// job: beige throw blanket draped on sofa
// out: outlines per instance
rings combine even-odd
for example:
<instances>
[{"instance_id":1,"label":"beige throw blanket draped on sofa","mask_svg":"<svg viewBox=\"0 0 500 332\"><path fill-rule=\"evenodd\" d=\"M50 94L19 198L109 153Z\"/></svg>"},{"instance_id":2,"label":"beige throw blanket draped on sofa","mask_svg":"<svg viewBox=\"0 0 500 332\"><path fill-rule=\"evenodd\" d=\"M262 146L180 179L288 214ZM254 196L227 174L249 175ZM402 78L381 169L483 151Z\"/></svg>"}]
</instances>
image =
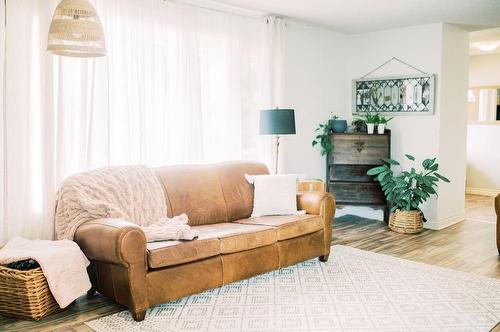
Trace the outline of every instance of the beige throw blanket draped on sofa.
<instances>
[{"instance_id":1,"label":"beige throw blanket draped on sofa","mask_svg":"<svg viewBox=\"0 0 500 332\"><path fill-rule=\"evenodd\" d=\"M88 221L104 218L115 218L130 221L142 227L145 232L148 241L154 241L174 239L186 239L190 240L197 236L198 232L191 229L187 224L187 216L183 215L170 219L165 217L167 210L162 186L153 170L145 166L140 165L136 166L122 166L101 168L77 174L66 179L62 184L57 194L55 217L55 232L58 239L72 239L77 228L82 224Z\"/></svg>"}]
</instances>

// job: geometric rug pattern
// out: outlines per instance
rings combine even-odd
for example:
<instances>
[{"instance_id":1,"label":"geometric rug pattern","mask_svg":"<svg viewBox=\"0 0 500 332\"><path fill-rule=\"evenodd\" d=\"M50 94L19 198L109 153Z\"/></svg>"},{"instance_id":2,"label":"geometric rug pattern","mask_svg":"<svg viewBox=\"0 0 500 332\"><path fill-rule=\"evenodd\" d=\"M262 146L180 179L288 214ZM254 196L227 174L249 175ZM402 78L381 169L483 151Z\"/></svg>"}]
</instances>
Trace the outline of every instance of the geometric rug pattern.
<instances>
[{"instance_id":1,"label":"geometric rug pattern","mask_svg":"<svg viewBox=\"0 0 500 332\"><path fill-rule=\"evenodd\" d=\"M99 332L118 331L326 331L488 331L500 321L500 280L472 275L467 273L419 263L344 246L337 245L332 247L329 262L322 263L315 259L298 264L164 304L148 310L145 322L134 322L128 310L85 323L91 328Z\"/></svg>"}]
</instances>

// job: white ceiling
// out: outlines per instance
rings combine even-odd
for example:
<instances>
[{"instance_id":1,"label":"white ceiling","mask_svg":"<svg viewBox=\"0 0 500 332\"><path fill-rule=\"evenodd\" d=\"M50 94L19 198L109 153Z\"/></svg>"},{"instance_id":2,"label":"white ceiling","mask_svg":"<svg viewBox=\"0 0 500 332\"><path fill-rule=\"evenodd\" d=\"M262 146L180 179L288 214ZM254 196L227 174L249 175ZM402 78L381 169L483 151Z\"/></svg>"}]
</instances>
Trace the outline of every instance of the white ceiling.
<instances>
[{"instance_id":1,"label":"white ceiling","mask_svg":"<svg viewBox=\"0 0 500 332\"><path fill-rule=\"evenodd\" d=\"M271 14L279 15L332 29L339 32L350 33L360 33L409 26L442 22L461 25L472 31L500 26L500 0L216 0L216 2Z\"/></svg>"},{"instance_id":2,"label":"white ceiling","mask_svg":"<svg viewBox=\"0 0 500 332\"><path fill-rule=\"evenodd\" d=\"M476 43L481 43L496 42L500 43L500 28L494 28L492 29L488 29L480 31L472 32L470 35L470 55L482 55L496 53L500 53L500 46L492 51L482 51L478 49L473 45Z\"/></svg>"}]
</instances>

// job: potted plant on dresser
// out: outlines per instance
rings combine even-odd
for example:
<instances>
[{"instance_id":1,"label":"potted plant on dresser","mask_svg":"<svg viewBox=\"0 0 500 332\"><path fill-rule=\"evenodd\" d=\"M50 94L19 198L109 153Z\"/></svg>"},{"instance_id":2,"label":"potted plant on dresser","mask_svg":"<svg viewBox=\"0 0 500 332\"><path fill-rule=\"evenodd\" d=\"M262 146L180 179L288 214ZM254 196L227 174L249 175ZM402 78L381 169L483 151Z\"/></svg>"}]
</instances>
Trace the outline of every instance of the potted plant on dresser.
<instances>
[{"instance_id":1,"label":"potted plant on dresser","mask_svg":"<svg viewBox=\"0 0 500 332\"><path fill-rule=\"evenodd\" d=\"M333 149L333 145L331 141L330 137L333 132L342 133L346 131L347 127L347 120L339 120L337 116L332 115L330 119L325 123L320 123L314 131L318 134L312 142L312 146L314 147L319 144L321 148L321 155L325 156Z\"/></svg>"},{"instance_id":2,"label":"potted plant on dresser","mask_svg":"<svg viewBox=\"0 0 500 332\"><path fill-rule=\"evenodd\" d=\"M386 118L385 116L381 115L379 115L377 129L378 134L384 134L387 126L387 123L390 122L393 118L394 117Z\"/></svg>"},{"instance_id":3,"label":"potted plant on dresser","mask_svg":"<svg viewBox=\"0 0 500 332\"><path fill-rule=\"evenodd\" d=\"M363 120L365 122L367 129L368 134L374 134L375 128L378 125L380 116L379 113L377 113L373 114L369 112L368 111Z\"/></svg>"},{"instance_id":4,"label":"potted plant on dresser","mask_svg":"<svg viewBox=\"0 0 500 332\"><path fill-rule=\"evenodd\" d=\"M383 159L384 165L370 169L367 173L368 175L375 176L375 180L379 182L390 205L392 214L389 219L389 227L394 231L401 233L417 233L421 231L423 227L424 217L420 207L429 197L437 195L436 188L439 181L450 182L447 178L438 173L439 166L435 158L431 159L427 159L422 162L423 169L419 172L413 167L409 170L403 170L399 162L393 159L388 158ZM400 172L396 175L391 168L393 166L400 166ZM413 162L416 160L414 156L406 154L406 158Z\"/></svg>"}]
</instances>

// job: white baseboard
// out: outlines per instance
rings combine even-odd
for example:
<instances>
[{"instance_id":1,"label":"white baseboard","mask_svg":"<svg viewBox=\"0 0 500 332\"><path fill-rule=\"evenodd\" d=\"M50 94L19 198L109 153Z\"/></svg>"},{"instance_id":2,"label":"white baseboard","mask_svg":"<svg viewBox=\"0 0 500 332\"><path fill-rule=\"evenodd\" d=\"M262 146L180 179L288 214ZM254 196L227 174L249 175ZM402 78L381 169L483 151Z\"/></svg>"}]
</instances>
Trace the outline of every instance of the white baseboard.
<instances>
[{"instance_id":1,"label":"white baseboard","mask_svg":"<svg viewBox=\"0 0 500 332\"><path fill-rule=\"evenodd\" d=\"M486 196L495 197L499 194L500 194L500 190L495 189L481 188L476 188L468 187L467 186L466 191L467 194L476 195Z\"/></svg>"},{"instance_id":2,"label":"white baseboard","mask_svg":"<svg viewBox=\"0 0 500 332\"><path fill-rule=\"evenodd\" d=\"M466 219L465 211L460 213L443 219L432 221L428 221L424 224L424 228L435 230L441 230L454 224L458 223Z\"/></svg>"}]
</instances>

